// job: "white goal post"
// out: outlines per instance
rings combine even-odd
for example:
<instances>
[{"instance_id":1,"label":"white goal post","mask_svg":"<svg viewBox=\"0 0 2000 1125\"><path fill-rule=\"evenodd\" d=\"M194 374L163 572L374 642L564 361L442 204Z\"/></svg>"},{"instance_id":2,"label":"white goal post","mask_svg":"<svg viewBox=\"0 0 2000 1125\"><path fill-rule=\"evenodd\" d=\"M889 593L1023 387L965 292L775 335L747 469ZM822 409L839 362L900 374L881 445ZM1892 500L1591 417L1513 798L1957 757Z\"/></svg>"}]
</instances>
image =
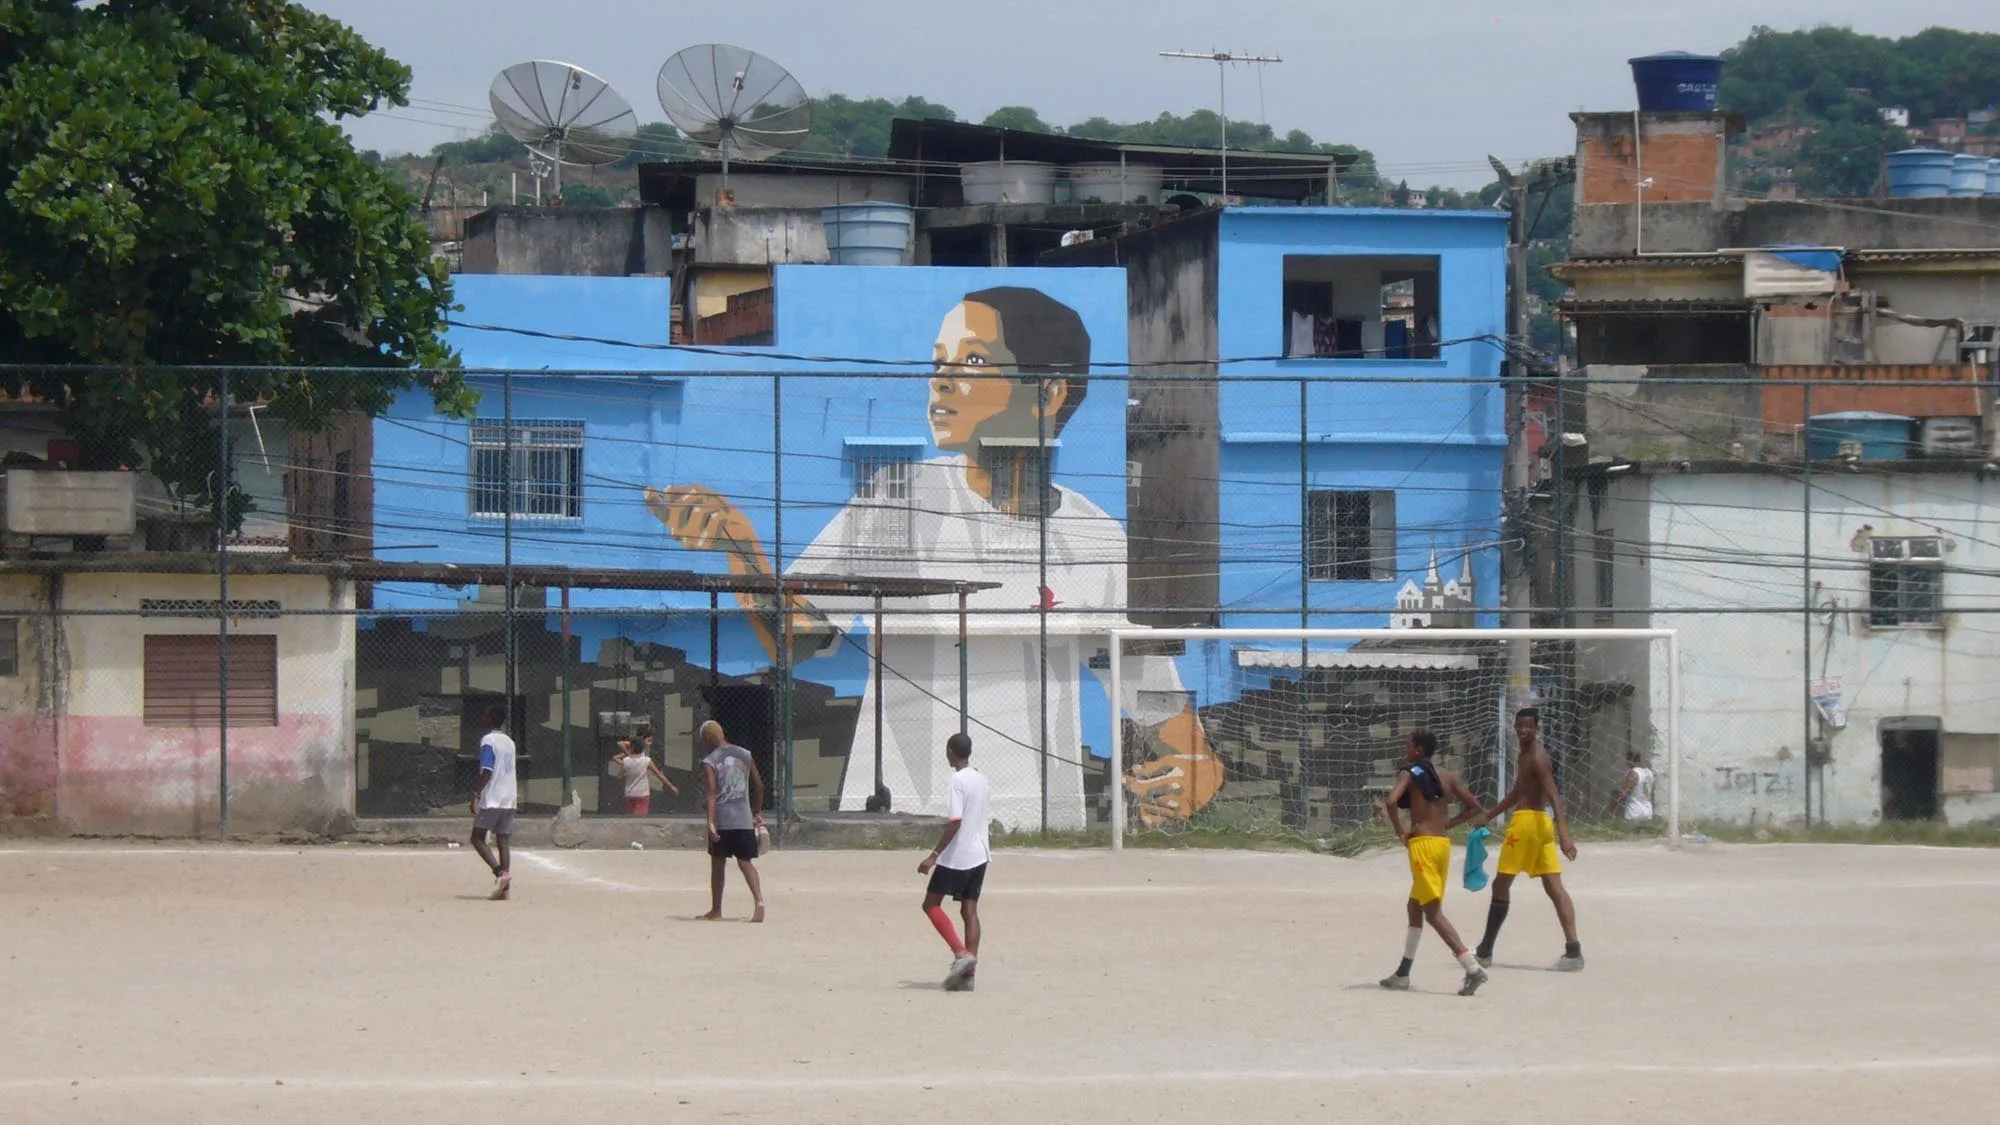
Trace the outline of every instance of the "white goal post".
<instances>
[{"instance_id":1,"label":"white goal post","mask_svg":"<svg viewBox=\"0 0 2000 1125\"><path fill-rule=\"evenodd\" d=\"M1183 657L1192 651L1191 645L1245 642L1295 642L1296 684L1303 686L1311 669L1340 656L1341 652L1307 649L1315 641L1388 642L1370 653L1379 668L1388 657L1409 658L1410 653L1393 651L1395 645L1416 651L1439 642L1572 642L1571 652L1590 642L1646 642L1648 667L1665 674L1646 678L1651 690L1645 702L1651 710L1664 710L1666 836L1675 847L1681 841L1681 667L1678 630L1663 628L1295 628L1288 629L1202 628L1165 629L1132 628L1111 632L1108 652L1111 850L1122 851L1128 830L1126 789L1128 721L1126 682L1127 646L1134 643L1180 642ZM1499 728L1508 721L1504 696L1490 700L1469 700L1468 708L1490 707L1495 730L1495 764L1503 772L1508 758ZM1222 701L1189 687L1184 690L1199 715ZM1654 645L1664 641L1664 668L1659 670ZM1226 750L1209 740L1209 751L1227 759ZM1250 663L1237 654L1230 667ZM1399 745L1378 748L1390 754L1400 751ZM1235 778L1225 775L1224 791ZM1280 657L1272 666L1286 668Z\"/></svg>"}]
</instances>

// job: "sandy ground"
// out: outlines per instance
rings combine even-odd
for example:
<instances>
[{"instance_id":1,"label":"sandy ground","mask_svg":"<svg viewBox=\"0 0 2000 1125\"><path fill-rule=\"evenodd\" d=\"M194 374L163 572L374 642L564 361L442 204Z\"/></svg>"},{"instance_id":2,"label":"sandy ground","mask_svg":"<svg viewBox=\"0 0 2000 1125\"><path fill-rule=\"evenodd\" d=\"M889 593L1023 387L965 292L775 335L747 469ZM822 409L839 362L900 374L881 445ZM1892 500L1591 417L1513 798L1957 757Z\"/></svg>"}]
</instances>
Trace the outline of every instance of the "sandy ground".
<instances>
[{"instance_id":1,"label":"sandy ground","mask_svg":"<svg viewBox=\"0 0 2000 1125\"><path fill-rule=\"evenodd\" d=\"M919 913L915 854L794 852L765 858L771 921L704 923L706 858L687 852L522 852L514 902L483 902L487 874L466 850L185 848L115 845L0 847L1 1116L14 1121L375 1121L1191 1122L1352 1121L1385 1122L1986 1122L2000 1119L1999 853L1902 848L1598 846L1571 869L1589 968L1580 976L1549 973L1561 936L1539 889L1520 887L1491 985L1465 1000L1442 944L1427 937L1409 995L1374 987L1400 954L1407 870L1399 853L1350 860L1296 855L1002 852L987 883L985 956L974 995L941 992L946 951ZM1486 898L1454 888L1446 907L1469 936L1482 924ZM742 916L749 901L732 873L728 912Z\"/></svg>"}]
</instances>

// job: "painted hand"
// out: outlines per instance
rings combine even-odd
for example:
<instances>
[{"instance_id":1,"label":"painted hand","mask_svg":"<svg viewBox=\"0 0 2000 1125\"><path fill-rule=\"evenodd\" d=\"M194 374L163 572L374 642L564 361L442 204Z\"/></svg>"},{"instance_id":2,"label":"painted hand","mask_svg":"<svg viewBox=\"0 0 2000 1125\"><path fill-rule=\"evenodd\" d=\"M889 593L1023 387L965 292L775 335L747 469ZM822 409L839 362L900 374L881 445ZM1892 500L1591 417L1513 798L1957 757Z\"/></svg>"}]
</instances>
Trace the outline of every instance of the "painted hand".
<instances>
[{"instance_id":1,"label":"painted hand","mask_svg":"<svg viewBox=\"0 0 2000 1125\"><path fill-rule=\"evenodd\" d=\"M704 486L694 485L644 490L648 509L685 548L693 550L724 550L744 557L761 556L753 524L732 501Z\"/></svg>"},{"instance_id":2,"label":"painted hand","mask_svg":"<svg viewBox=\"0 0 2000 1125\"><path fill-rule=\"evenodd\" d=\"M1124 782L1128 791L1137 802L1141 823L1150 827L1187 819L1211 802L1224 783L1224 767L1220 760L1204 749L1198 752L1169 754L1135 766L1128 771Z\"/></svg>"}]
</instances>

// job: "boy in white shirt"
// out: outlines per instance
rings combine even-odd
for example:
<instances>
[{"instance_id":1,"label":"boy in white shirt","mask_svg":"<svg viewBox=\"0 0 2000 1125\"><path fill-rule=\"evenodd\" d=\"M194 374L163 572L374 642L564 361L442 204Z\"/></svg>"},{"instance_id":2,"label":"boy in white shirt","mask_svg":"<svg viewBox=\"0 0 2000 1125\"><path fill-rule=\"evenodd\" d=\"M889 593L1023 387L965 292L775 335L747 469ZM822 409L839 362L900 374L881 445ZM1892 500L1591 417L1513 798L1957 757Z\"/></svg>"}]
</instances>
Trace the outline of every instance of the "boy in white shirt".
<instances>
[{"instance_id":1,"label":"boy in white shirt","mask_svg":"<svg viewBox=\"0 0 2000 1125\"><path fill-rule=\"evenodd\" d=\"M956 733L947 740L946 757L954 773L948 787L948 820L937 847L919 864L918 873L931 876L922 909L951 950L954 959L943 985L946 991L973 991L981 927L977 908L990 855L988 835L990 790L986 777L968 765L972 743L965 733ZM960 902L966 934L962 942L942 902L947 895Z\"/></svg>"},{"instance_id":2,"label":"boy in white shirt","mask_svg":"<svg viewBox=\"0 0 2000 1125\"><path fill-rule=\"evenodd\" d=\"M480 771L476 788L471 801L474 823L471 839L472 846L493 872L496 882L488 898L505 901L510 895L511 879L509 846L517 801L516 764L516 744L504 731L507 711L498 705L487 708L485 716L488 732L481 740L479 752ZM498 858L488 849L486 837L490 831L497 842Z\"/></svg>"}]
</instances>

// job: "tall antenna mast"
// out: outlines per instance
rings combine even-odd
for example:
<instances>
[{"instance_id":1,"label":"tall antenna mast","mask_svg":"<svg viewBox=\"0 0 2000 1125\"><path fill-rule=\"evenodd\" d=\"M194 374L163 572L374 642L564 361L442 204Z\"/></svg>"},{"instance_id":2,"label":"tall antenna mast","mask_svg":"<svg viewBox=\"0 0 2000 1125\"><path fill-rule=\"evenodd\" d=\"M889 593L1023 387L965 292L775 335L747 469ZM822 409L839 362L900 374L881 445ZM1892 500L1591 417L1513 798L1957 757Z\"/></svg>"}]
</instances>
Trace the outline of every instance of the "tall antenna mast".
<instances>
[{"instance_id":1,"label":"tall antenna mast","mask_svg":"<svg viewBox=\"0 0 2000 1125\"><path fill-rule=\"evenodd\" d=\"M1226 77L1230 63L1269 64L1282 63L1282 57L1274 55L1259 55L1210 50L1206 52L1171 50L1160 52L1160 57L1167 58L1210 61L1218 65L1221 129L1221 193L1226 204L1228 193Z\"/></svg>"}]
</instances>

